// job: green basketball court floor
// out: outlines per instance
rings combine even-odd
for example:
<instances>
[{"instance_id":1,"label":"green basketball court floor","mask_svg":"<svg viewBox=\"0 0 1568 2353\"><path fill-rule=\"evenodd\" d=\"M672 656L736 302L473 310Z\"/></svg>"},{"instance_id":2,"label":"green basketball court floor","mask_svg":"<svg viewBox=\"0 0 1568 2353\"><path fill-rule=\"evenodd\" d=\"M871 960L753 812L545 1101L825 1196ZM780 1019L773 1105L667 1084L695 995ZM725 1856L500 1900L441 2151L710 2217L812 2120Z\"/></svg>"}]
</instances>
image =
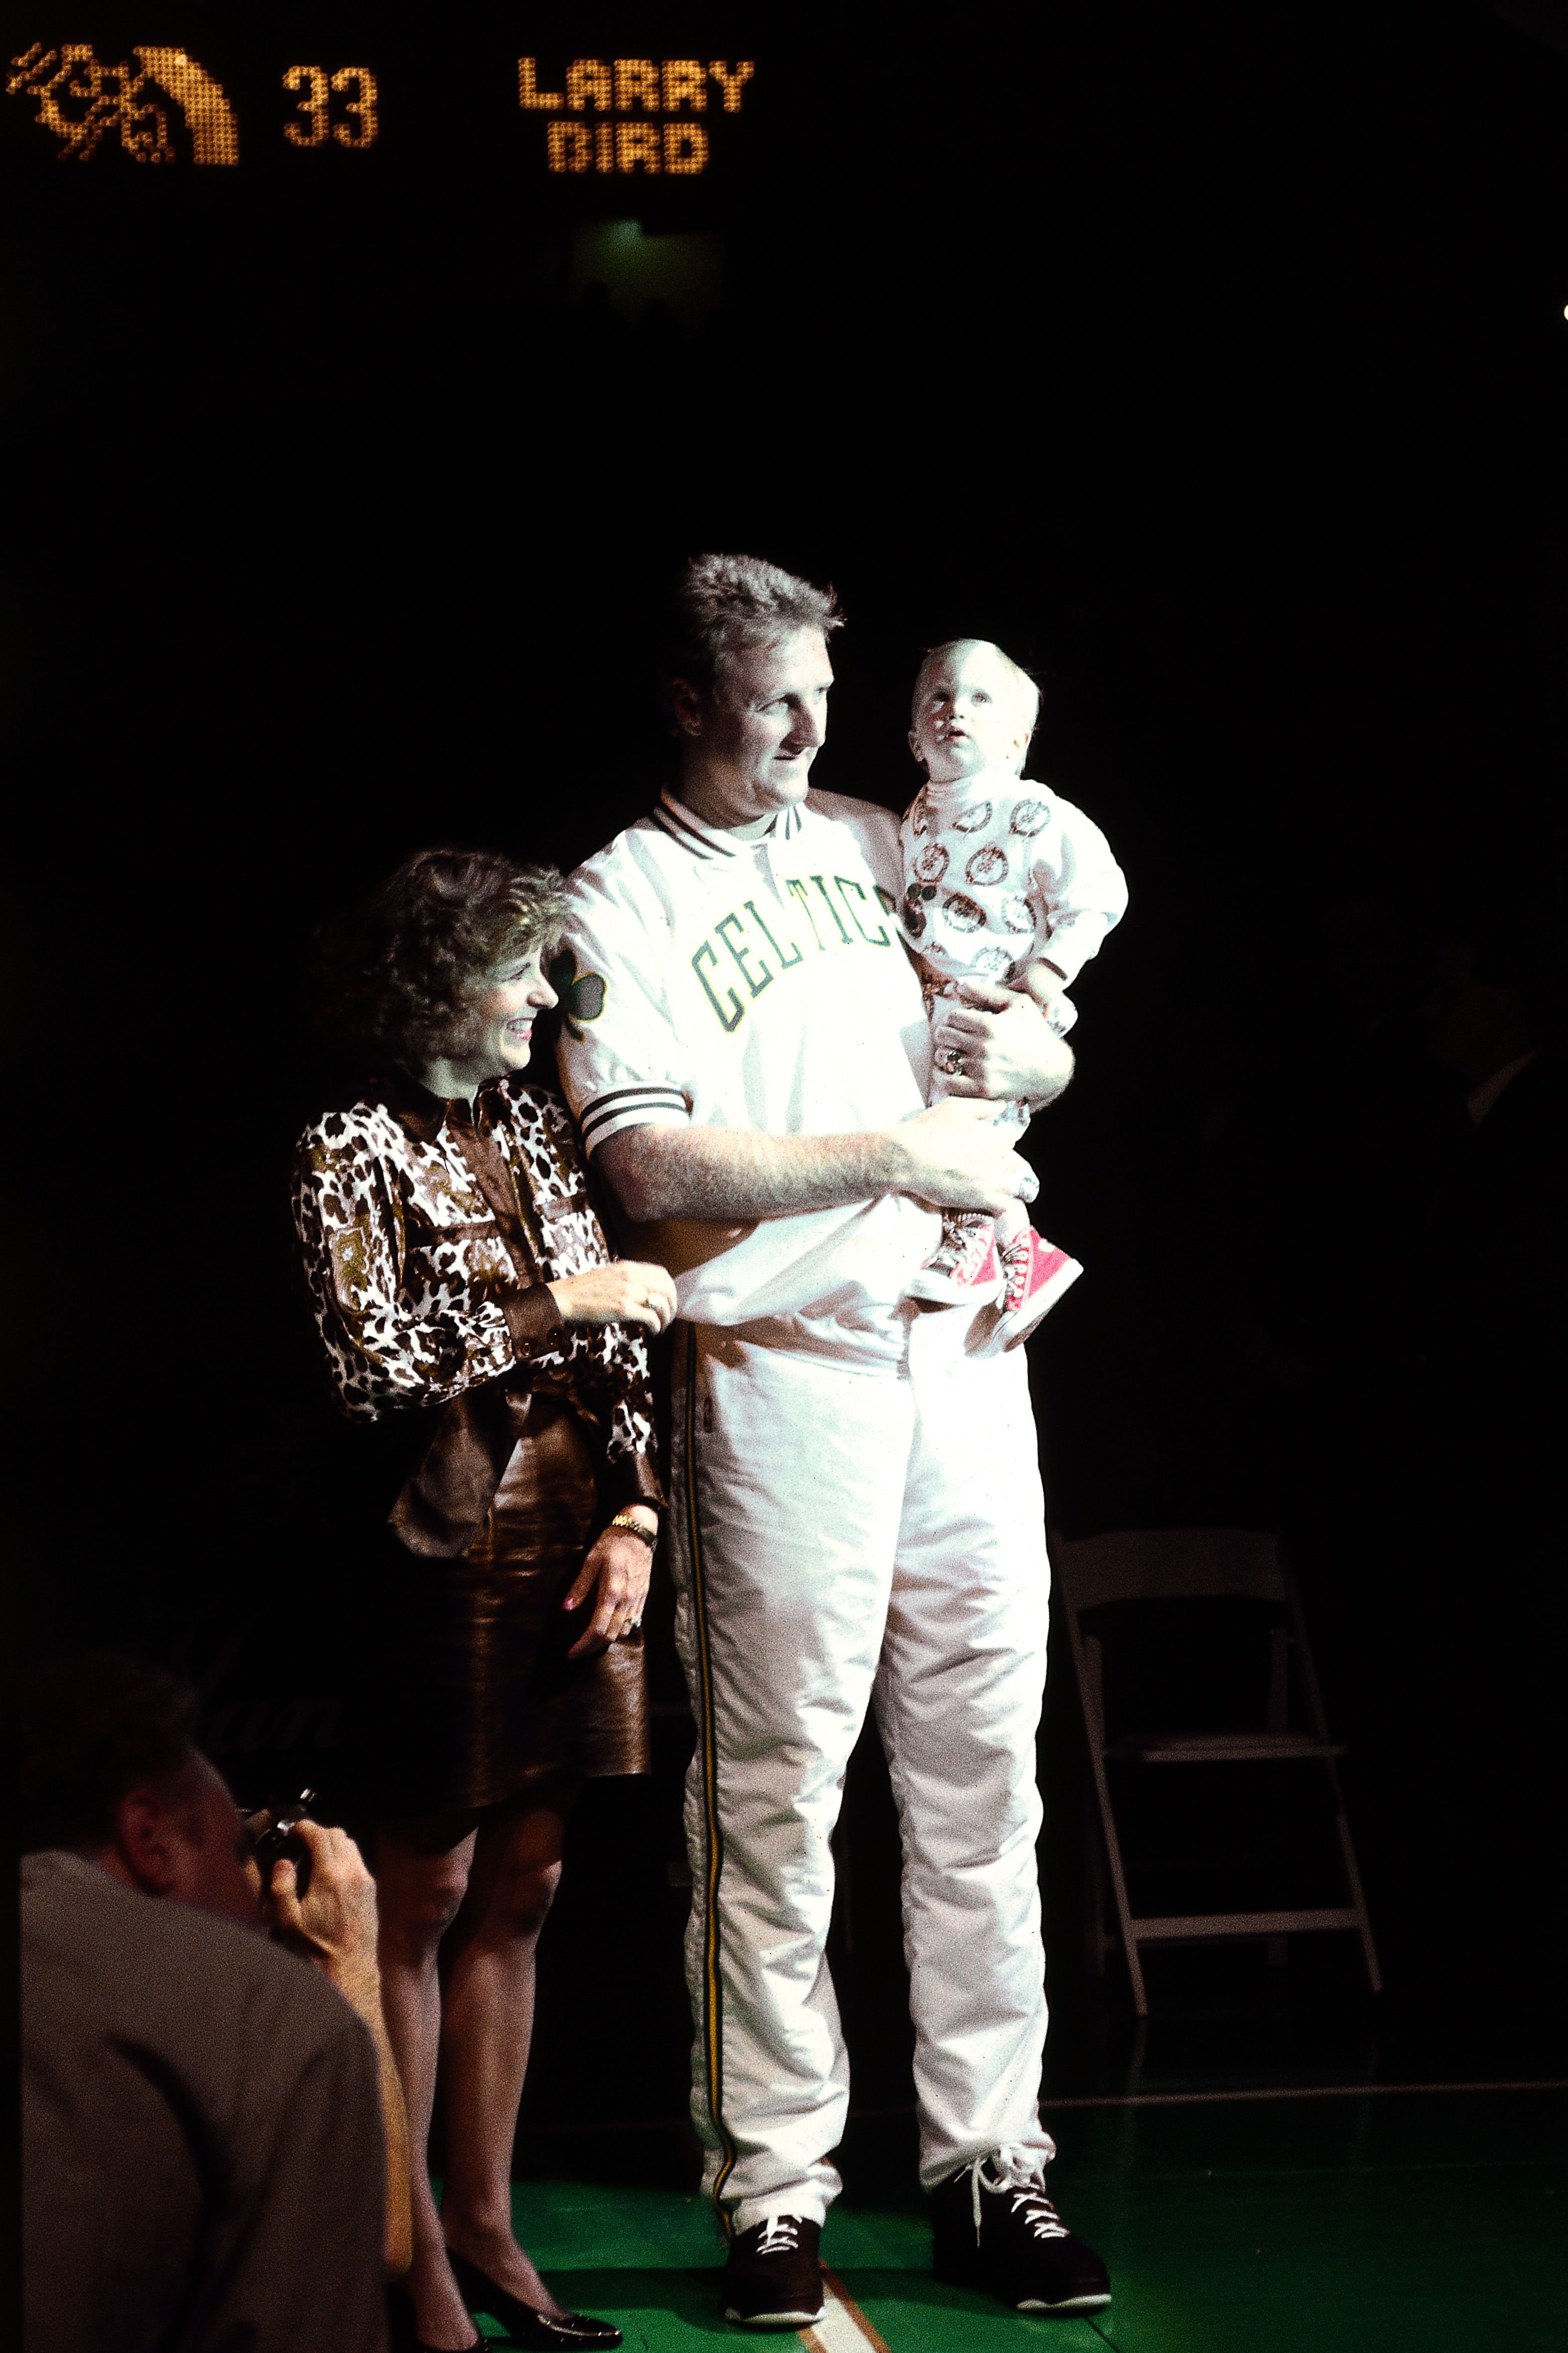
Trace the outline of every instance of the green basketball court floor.
<instances>
[{"instance_id":1,"label":"green basketball court floor","mask_svg":"<svg viewBox=\"0 0 1568 2353\"><path fill-rule=\"evenodd\" d=\"M830 2308L820 2339L823 2353L864 2353L879 2339L892 2353L1563 2353L1568 2347L1568 2088L1213 2097L1047 2113L1060 2148L1051 2187L1068 2218L1109 2260L1116 2301L1094 2318L1031 2318L931 2282L927 2228L915 2195L846 2196L829 2220L823 2252L847 2302ZM635 2353L712 2353L747 2339L718 2316L718 2249L705 2207L693 2190L550 2179L516 2185L517 2230L567 2306L615 2319Z\"/></svg>"}]
</instances>

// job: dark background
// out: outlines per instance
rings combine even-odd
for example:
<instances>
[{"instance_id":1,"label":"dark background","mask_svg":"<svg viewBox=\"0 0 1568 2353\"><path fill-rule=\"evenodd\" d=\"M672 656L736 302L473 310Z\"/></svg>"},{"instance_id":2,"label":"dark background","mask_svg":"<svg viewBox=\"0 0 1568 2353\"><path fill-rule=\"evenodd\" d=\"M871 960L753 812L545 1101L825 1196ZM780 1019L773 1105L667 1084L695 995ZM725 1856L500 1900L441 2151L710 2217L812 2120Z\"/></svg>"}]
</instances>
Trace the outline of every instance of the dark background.
<instances>
[{"instance_id":1,"label":"dark background","mask_svg":"<svg viewBox=\"0 0 1568 2353\"><path fill-rule=\"evenodd\" d=\"M241 1795L309 1778L331 1799L343 1615L329 1508L346 1440L321 1402L282 1202L288 1147L341 1074L308 1033L304 960L312 927L421 842L469 839L574 863L641 810L671 767L648 691L658 588L687 553L744 548L837 586L847 613L822 784L901 807L915 782L902 735L920 649L956 632L994 636L1047 683L1033 767L1101 821L1130 875L1132 912L1079 986L1079 1079L1033 1135L1046 1228L1090 1270L1032 1350L1053 1520L1067 1532L1218 1522L1283 1528L1302 1577L1391 1989L1369 2006L1349 1953L1156 1955L1150 1976L1170 2074L1356 2065L1414 2075L1561 2073L1560 1577L1550 1418L1563 1291L1540 1157L1481 1195L1458 1084L1434 1057L1429 988L1446 945L1528 960L1535 1029L1552 1065L1563 706L1566 30L1554 5L1189 11L1051 0L1022 32L991 10L851 20L781 10L269 11L251 25L191 0L163 15L5 10L8 56L36 40L181 41L225 84L242 121L238 170L58 161L26 96L4 99L5 581L13 934L23 944L11 1076L18 1590L26 1645L116 1639L176 1658L204 1683L205 1739ZM552 2009L528 2105L542 2127L668 2118L682 2097L675 1788L689 1729L663 1654L660 1771L652 1785L592 1792L546 1954ZM547 80L574 55L754 58L741 115L709 114L714 164L688 182L547 176L541 119L515 107L515 58L531 47ZM1090 2089L1123 2063L1124 1986L1079 1970L1079 1731L1058 1656L1045 1731L1056 2088ZM886 1790L868 1756L851 1780L838 1951L863 2110L906 2103ZM289 149L280 72L302 58L377 71L383 132L367 154ZM574 2022L626 1967L605 1922L633 1920L647 1992L640 2033L596 2058ZM597 227L630 220L686 239L652 301L634 263L596 289Z\"/></svg>"}]
</instances>

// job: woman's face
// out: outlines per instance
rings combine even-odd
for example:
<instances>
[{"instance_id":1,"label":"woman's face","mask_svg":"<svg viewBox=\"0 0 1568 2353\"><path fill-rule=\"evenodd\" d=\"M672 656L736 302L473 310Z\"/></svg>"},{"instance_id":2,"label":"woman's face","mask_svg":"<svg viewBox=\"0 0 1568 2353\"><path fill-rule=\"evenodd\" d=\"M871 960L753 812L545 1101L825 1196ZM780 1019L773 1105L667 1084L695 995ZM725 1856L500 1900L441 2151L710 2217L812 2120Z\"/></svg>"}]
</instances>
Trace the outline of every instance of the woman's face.
<instances>
[{"instance_id":1,"label":"woman's face","mask_svg":"<svg viewBox=\"0 0 1568 2353\"><path fill-rule=\"evenodd\" d=\"M460 1066L475 1084L525 1069L530 1061L533 1024L538 1014L554 1006L558 1000L542 969L542 948L535 947L525 955L508 957L496 967L481 992L472 1002L468 1019L448 1055L453 1066Z\"/></svg>"}]
</instances>

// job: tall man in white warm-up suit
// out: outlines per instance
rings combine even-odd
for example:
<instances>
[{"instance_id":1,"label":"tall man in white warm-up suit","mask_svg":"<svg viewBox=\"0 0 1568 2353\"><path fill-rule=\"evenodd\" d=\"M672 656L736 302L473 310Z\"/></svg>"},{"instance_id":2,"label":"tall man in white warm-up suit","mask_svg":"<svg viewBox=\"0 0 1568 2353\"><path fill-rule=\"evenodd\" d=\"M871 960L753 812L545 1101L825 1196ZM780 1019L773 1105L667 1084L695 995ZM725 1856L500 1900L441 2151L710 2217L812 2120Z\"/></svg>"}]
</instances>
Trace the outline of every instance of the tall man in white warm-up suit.
<instances>
[{"instance_id":1,"label":"tall man in white warm-up suit","mask_svg":"<svg viewBox=\"0 0 1568 2353\"><path fill-rule=\"evenodd\" d=\"M920 987L891 916L900 876L897 818L879 807L809 789L831 687L832 596L753 558L696 558L681 579L670 700L680 752L679 788L572 877L563 989L562 1073L585 1142L651 1255L679 1275L672 1503L679 1640L700 1731L687 1796L695 1895L687 1951L697 2031L694 2114L708 2153L706 2183L728 2232L727 2316L758 2326L803 2326L822 2310L819 2229L840 2183L830 2160L847 2112L847 2068L825 1952L834 1884L830 1847L847 1758L873 1704L899 1810L924 2182L935 2194L937 2270L1032 2310L1091 2310L1110 2299L1103 2264L1064 2227L1044 2190L1051 2144L1037 2113L1046 2017L1036 1850L1035 1742L1045 1675L1048 1578L1037 1449L1023 1354L1002 1352L991 1308L918 1306L906 1286L937 1240L941 1208L995 1211L1035 1184L975 1095L1052 1098L1068 1083L1072 1056L1029 998L985 989L941 1032L953 1098L925 1109L931 1041Z\"/></svg>"}]
</instances>

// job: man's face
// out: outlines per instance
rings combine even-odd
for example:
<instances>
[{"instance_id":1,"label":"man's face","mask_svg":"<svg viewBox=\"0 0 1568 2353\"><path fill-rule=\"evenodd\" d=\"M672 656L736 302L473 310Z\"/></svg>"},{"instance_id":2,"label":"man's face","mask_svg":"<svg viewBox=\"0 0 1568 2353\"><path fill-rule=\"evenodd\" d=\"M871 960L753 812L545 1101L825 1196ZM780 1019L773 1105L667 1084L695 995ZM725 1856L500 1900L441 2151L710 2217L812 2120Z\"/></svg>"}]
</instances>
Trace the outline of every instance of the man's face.
<instances>
[{"instance_id":1,"label":"man's face","mask_svg":"<svg viewBox=\"0 0 1568 2353\"><path fill-rule=\"evenodd\" d=\"M677 681L674 698L683 738L682 796L696 814L715 826L732 828L760 824L804 799L808 789L811 765L826 734L827 699L834 677L824 636L804 628L769 645L743 649L725 661L711 697Z\"/></svg>"},{"instance_id":2,"label":"man's face","mask_svg":"<svg viewBox=\"0 0 1568 2353\"><path fill-rule=\"evenodd\" d=\"M1016 677L994 646L976 642L939 658L922 676L910 744L932 783L949 783L992 767L1020 773L1030 733Z\"/></svg>"}]
</instances>

